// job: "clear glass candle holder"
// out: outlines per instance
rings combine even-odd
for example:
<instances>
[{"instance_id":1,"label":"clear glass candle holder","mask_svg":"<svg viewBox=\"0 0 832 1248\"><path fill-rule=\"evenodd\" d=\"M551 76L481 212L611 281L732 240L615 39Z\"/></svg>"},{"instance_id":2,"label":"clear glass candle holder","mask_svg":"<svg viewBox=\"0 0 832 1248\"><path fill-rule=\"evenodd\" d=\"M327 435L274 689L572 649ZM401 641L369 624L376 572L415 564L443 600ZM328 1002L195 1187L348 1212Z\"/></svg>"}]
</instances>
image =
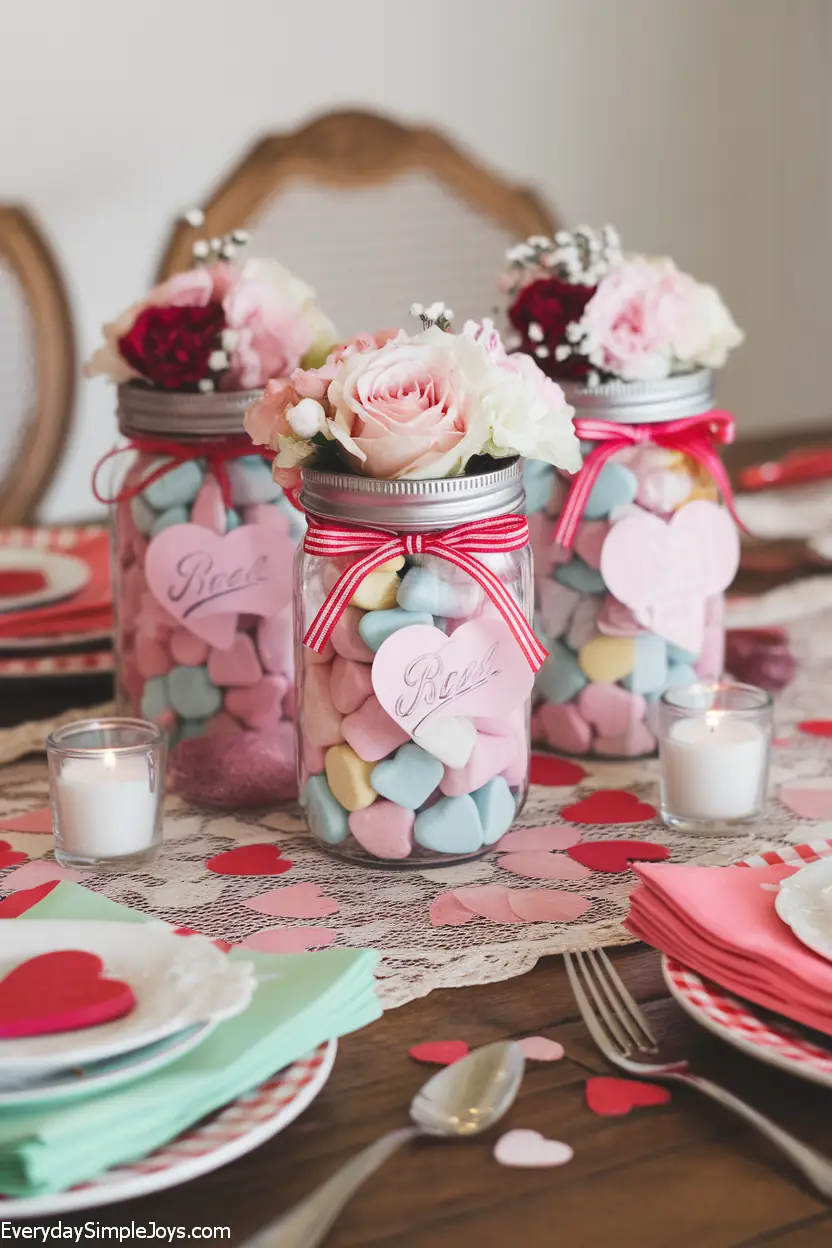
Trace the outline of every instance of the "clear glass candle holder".
<instances>
[{"instance_id":1,"label":"clear glass candle holder","mask_svg":"<svg viewBox=\"0 0 832 1248\"><path fill-rule=\"evenodd\" d=\"M766 803L772 723L772 699L768 693L751 685L722 682L702 682L668 689L661 697L659 708L659 745L661 784L661 815L668 827L704 834L725 833L753 822L763 814Z\"/></svg>"},{"instance_id":2,"label":"clear glass candle holder","mask_svg":"<svg viewBox=\"0 0 832 1248\"><path fill-rule=\"evenodd\" d=\"M63 865L101 870L130 870L149 862L161 846L166 764L166 738L160 727L141 719L115 718L80 720L64 726L47 737L46 742L56 859Z\"/></svg>"}]
</instances>

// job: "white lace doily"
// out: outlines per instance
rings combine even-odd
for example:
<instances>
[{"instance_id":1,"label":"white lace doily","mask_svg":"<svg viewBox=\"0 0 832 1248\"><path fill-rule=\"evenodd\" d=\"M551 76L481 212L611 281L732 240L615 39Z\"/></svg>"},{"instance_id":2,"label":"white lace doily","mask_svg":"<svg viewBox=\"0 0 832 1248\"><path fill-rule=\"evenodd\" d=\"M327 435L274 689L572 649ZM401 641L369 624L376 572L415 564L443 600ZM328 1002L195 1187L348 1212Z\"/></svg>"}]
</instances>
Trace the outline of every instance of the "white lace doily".
<instances>
[{"instance_id":1,"label":"white lace doily","mask_svg":"<svg viewBox=\"0 0 832 1248\"><path fill-rule=\"evenodd\" d=\"M312 882L339 902L340 912L319 924L337 931L337 945L374 947L381 952L380 988L385 1007L400 1005L436 989L503 980L529 971L541 956L589 946L624 944L632 940L620 925L633 884L632 874L596 874L577 882L538 882L513 876L497 865L495 853L470 864L438 870L367 869L339 862L315 847L296 808L266 814L199 811L172 797L168 803L163 854L146 874L84 876L84 884L118 901L215 938L239 941L266 927L310 926L310 920L271 919L244 906L244 901L287 883ZM773 749L770 796L766 818L741 838L696 838L671 831L659 822L582 828L585 839L627 838L660 841L668 846L675 861L723 864L781 843L832 837L832 826L798 818L778 802L776 795L783 781L831 774L832 741L796 734L791 742ZM591 907L578 922L503 925L476 918L463 926L432 927L428 906L439 892L474 882L563 889L579 892L591 900ZM789 638L798 663L798 677L777 701L776 735L783 738L801 719L832 716L832 610L817 610L830 582L816 596L806 592L806 584L795 586L791 598L780 588L777 601L788 617L795 595L804 607L803 617L788 624ZM517 827L557 823L559 808L599 788L625 788L657 806L658 761L640 760L630 763L586 762L588 777L572 788L533 787ZM205 860L234 846L275 840L294 864L290 873L277 877L228 877L207 872ZM44 763L29 761L0 771L1 817L43 805L48 798ZM0 831L0 838L37 859L51 854L51 837ZM771 604L759 599L759 618L773 623ZM0 894L5 893L4 881L14 868L0 873Z\"/></svg>"}]
</instances>

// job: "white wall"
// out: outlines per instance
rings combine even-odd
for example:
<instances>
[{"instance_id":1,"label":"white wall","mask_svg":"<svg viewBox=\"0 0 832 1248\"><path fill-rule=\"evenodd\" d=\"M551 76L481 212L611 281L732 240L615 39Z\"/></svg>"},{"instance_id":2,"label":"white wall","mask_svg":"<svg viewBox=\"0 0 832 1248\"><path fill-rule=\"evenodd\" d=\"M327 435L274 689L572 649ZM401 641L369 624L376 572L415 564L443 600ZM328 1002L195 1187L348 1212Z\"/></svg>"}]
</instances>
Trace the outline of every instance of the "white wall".
<instances>
[{"instance_id":1,"label":"white wall","mask_svg":"<svg viewBox=\"0 0 832 1248\"><path fill-rule=\"evenodd\" d=\"M832 248L827 240L830 199L829 54L832 14L826 0L405 0L71 0L17 0L4 6L0 117L0 198L31 200L51 232L69 277L82 351L94 348L100 322L128 303L149 281L169 218L202 196L222 171L262 132L288 128L327 108L354 103L442 126L516 179L537 183L570 222L614 220L631 247L670 254L698 275L717 282L749 339L725 375L721 398L735 407L743 432L821 421L829 412L826 379L832 315L828 294ZM102 381L81 383L73 442L42 514L51 520L90 514L89 469L113 435L112 396Z\"/></svg>"}]
</instances>

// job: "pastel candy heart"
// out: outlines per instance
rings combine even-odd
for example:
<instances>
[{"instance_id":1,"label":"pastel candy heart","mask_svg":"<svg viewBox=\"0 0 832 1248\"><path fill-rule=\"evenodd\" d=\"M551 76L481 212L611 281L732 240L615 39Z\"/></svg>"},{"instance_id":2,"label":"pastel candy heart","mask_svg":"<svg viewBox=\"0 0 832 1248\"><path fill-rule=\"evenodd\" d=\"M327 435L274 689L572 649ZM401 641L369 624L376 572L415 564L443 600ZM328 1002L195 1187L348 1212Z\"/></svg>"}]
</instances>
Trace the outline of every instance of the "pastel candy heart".
<instances>
[{"instance_id":1,"label":"pastel candy heart","mask_svg":"<svg viewBox=\"0 0 832 1248\"><path fill-rule=\"evenodd\" d=\"M577 701L578 708L585 719L604 737L611 737L627 732L631 725L642 722L647 707L644 698L616 684L596 683L587 686L580 694Z\"/></svg>"},{"instance_id":2,"label":"pastel candy heart","mask_svg":"<svg viewBox=\"0 0 832 1248\"><path fill-rule=\"evenodd\" d=\"M614 507L607 518L610 525L616 524L625 519L635 516L640 516L645 514L645 509L639 506L635 502Z\"/></svg>"},{"instance_id":3,"label":"pastel candy heart","mask_svg":"<svg viewBox=\"0 0 832 1248\"><path fill-rule=\"evenodd\" d=\"M347 812L334 796L324 775L314 775L307 780L304 792L304 803L306 807L308 820L316 835L327 844L338 844L346 838L349 832Z\"/></svg>"},{"instance_id":4,"label":"pastel candy heart","mask_svg":"<svg viewBox=\"0 0 832 1248\"><path fill-rule=\"evenodd\" d=\"M621 733L610 735L599 734L595 739L594 749L597 754L610 757L636 757L651 755L656 750L656 738L644 722L633 722Z\"/></svg>"},{"instance_id":5,"label":"pastel candy heart","mask_svg":"<svg viewBox=\"0 0 832 1248\"><path fill-rule=\"evenodd\" d=\"M519 786L525 783L529 764L529 742L525 724L522 732L510 739L506 738L505 743L509 752L509 757L504 762L504 766L500 774L509 786Z\"/></svg>"},{"instance_id":6,"label":"pastel candy heart","mask_svg":"<svg viewBox=\"0 0 832 1248\"><path fill-rule=\"evenodd\" d=\"M335 656L335 651L329 640L324 646L323 650L319 652L309 647L304 645L301 650L303 667L331 664Z\"/></svg>"},{"instance_id":7,"label":"pastel candy heart","mask_svg":"<svg viewBox=\"0 0 832 1248\"><path fill-rule=\"evenodd\" d=\"M585 520L595 520L607 517L614 507L634 502L638 487L637 477L630 469L619 463L609 462L603 466L588 498L583 514Z\"/></svg>"},{"instance_id":8,"label":"pastel candy heart","mask_svg":"<svg viewBox=\"0 0 832 1248\"><path fill-rule=\"evenodd\" d=\"M599 594L604 593L606 586L604 578L600 572L592 568L581 559L576 556L570 562L557 567L554 573L554 577L558 582L583 594Z\"/></svg>"},{"instance_id":9,"label":"pastel candy heart","mask_svg":"<svg viewBox=\"0 0 832 1248\"><path fill-rule=\"evenodd\" d=\"M187 523L189 516L188 508L184 506L177 506L168 509L157 516L150 530L150 538L155 537L164 530L172 526Z\"/></svg>"},{"instance_id":10,"label":"pastel candy heart","mask_svg":"<svg viewBox=\"0 0 832 1248\"><path fill-rule=\"evenodd\" d=\"M661 690L649 696L657 696L669 689L680 686L684 686L696 683L699 679L695 670L689 663L668 663L666 677Z\"/></svg>"},{"instance_id":11,"label":"pastel candy heart","mask_svg":"<svg viewBox=\"0 0 832 1248\"><path fill-rule=\"evenodd\" d=\"M479 716L473 721L478 732L483 732L489 735L506 737L525 736L527 728L527 709L525 705L517 707L501 716Z\"/></svg>"},{"instance_id":12,"label":"pastel candy heart","mask_svg":"<svg viewBox=\"0 0 832 1248\"><path fill-rule=\"evenodd\" d=\"M251 728L268 728L282 719L282 703L288 688L288 681L284 676L278 675L263 676L255 685L231 687L226 689L224 703L226 711Z\"/></svg>"},{"instance_id":13,"label":"pastel candy heart","mask_svg":"<svg viewBox=\"0 0 832 1248\"><path fill-rule=\"evenodd\" d=\"M536 1131L524 1129L514 1129L501 1136L494 1148L494 1157L501 1165L513 1168L550 1168L563 1165L572 1160L574 1153L572 1148L563 1142L547 1138Z\"/></svg>"},{"instance_id":14,"label":"pastel candy heart","mask_svg":"<svg viewBox=\"0 0 832 1248\"><path fill-rule=\"evenodd\" d=\"M375 857L382 859L398 860L407 858L412 853L414 817L413 811L390 801L378 800L368 807L353 811L349 816L349 829L362 848Z\"/></svg>"},{"instance_id":15,"label":"pastel candy heart","mask_svg":"<svg viewBox=\"0 0 832 1248\"><path fill-rule=\"evenodd\" d=\"M669 470L666 456L660 457L655 454L657 448L650 448L652 452L652 461L642 472L637 472L638 482L636 501L647 511L667 515L676 510L690 495L694 484L689 473Z\"/></svg>"},{"instance_id":16,"label":"pastel candy heart","mask_svg":"<svg viewBox=\"0 0 832 1248\"><path fill-rule=\"evenodd\" d=\"M168 673L173 665L170 653L159 641L140 632L136 637L135 646L136 665L141 676L148 678L162 676Z\"/></svg>"},{"instance_id":17,"label":"pastel candy heart","mask_svg":"<svg viewBox=\"0 0 832 1248\"><path fill-rule=\"evenodd\" d=\"M572 551L563 549L553 542L554 523L544 512L528 515L529 543L532 553L535 574L539 577L548 577L556 565L568 562L572 557Z\"/></svg>"},{"instance_id":18,"label":"pastel candy heart","mask_svg":"<svg viewBox=\"0 0 832 1248\"><path fill-rule=\"evenodd\" d=\"M302 759L304 771L309 775L313 775L323 773L325 769L325 752L321 747L313 746L304 735L302 746Z\"/></svg>"},{"instance_id":19,"label":"pastel candy heart","mask_svg":"<svg viewBox=\"0 0 832 1248\"><path fill-rule=\"evenodd\" d=\"M574 543L575 552L591 569L600 570L601 551L609 529L608 522L589 520L580 524Z\"/></svg>"},{"instance_id":20,"label":"pastel candy heart","mask_svg":"<svg viewBox=\"0 0 832 1248\"><path fill-rule=\"evenodd\" d=\"M635 659L631 673L623 678L623 684L633 692L648 695L664 687L667 675L667 646L662 638L649 633L642 633L634 639Z\"/></svg>"},{"instance_id":21,"label":"pastel candy heart","mask_svg":"<svg viewBox=\"0 0 832 1248\"><path fill-rule=\"evenodd\" d=\"M536 676L535 689L550 703L569 703L587 683L587 678L581 670L574 654L562 643L555 641L550 643L549 656Z\"/></svg>"},{"instance_id":22,"label":"pastel candy heart","mask_svg":"<svg viewBox=\"0 0 832 1248\"><path fill-rule=\"evenodd\" d=\"M241 633L236 636L231 648L225 650L211 649L208 661L208 673L214 684L221 686L245 686L257 684L263 674L254 644L247 634Z\"/></svg>"},{"instance_id":23,"label":"pastel candy heart","mask_svg":"<svg viewBox=\"0 0 832 1248\"><path fill-rule=\"evenodd\" d=\"M371 805L376 799L377 794L370 781L372 765L361 758L347 743L330 747L325 755L326 778L333 796L348 811L352 812Z\"/></svg>"},{"instance_id":24,"label":"pastel candy heart","mask_svg":"<svg viewBox=\"0 0 832 1248\"><path fill-rule=\"evenodd\" d=\"M563 704L546 703L539 708L537 721L548 745L555 749L574 754L585 754L589 752L592 740L592 730L573 703Z\"/></svg>"},{"instance_id":25,"label":"pastel candy heart","mask_svg":"<svg viewBox=\"0 0 832 1248\"><path fill-rule=\"evenodd\" d=\"M644 631L629 608L610 595L607 595L603 602L601 609L597 618L597 625L599 632L611 636L634 636Z\"/></svg>"},{"instance_id":26,"label":"pastel candy heart","mask_svg":"<svg viewBox=\"0 0 832 1248\"><path fill-rule=\"evenodd\" d=\"M204 480L194 500L191 510L190 519L192 523L200 525L222 535L226 530L226 510L220 486L215 477L209 475Z\"/></svg>"},{"instance_id":27,"label":"pastel candy heart","mask_svg":"<svg viewBox=\"0 0 832 1248\"><path fill-rule=\"evenodd\" d=\"M221 711L206 721L205 729L206 735L226 735L240 731L240 725L234 718L225 711Z\"/></svg>"},{"instance_id":28,"label":"pastel candy heart","mask_svg":"<svg viewBox=\"0 0 832 1248\"><path fill-rule=\"evenodd\" d=\"M471 580L460 582L446 580L435 574L428 568L416 565L410 568L399 583L397 598L399 606L409 611L444 617L465 618L475 613L482 599L482 590Z\"/></svg>"},{"instance_id":29,"label":"pastel candy heart","mask_svg":"<svg viewBox=\"0 0 832 1248\"><path fill-rule=\"evenodd\" d=\"M504 739L483 734L478 734L470 759L462 768L447 768L440 784L441 791L450 796L459 796L470 793L479 788L501 772L506 763L506 744Z\"/></svg>"},{"instance_id":30,"label":"pastel candy heart","mask_svg":"<svg viewBox=\"0 0 832 1248\"><path fill-rule=\"evenodd\" d=\"M365 762L376 762L385 757L393 750L408 740L409 735L384 709L376 696L372 695L355 711L344 717L341 727L343 738Z\"/></svg>"},{"instance_id":31,"label":"pastel candy heart","mask_svg":"<svg viewBox=\"0 0 832 1248\"><path fill-rule=\"evenodd\" d=\"M229 532L238 527L243 523L240 514L233 508L231 508L226 511L225 520L225 531Z\"/></svg>"},{"instance_id":32,"label":"pastel candy heart","mask_svg":"<svg viewBox=\"0 0 832 1248\"><path fill-rule=\"evenodd\" d=\"M143 499L159 513L178 506L186 506L194 500L203 481L203 470L197 461L192 460L181 463L147 486L143 492ZM160 465L171 461L160 459L156 462Z\"/></svg>"},{"instance_id":33,"label":"pastel candy heart","mask_svg":"<svg viewBox=\"0 0 832 1248\"><path fill-rule=\"evenodd\" d=\"M371 669L368 665L350 660L336 654L331 669L330 691L333 704L338 712L347 715L357 710L373 693Z\"/></svg>"},{"instance_id":34,"label":"pastel candy heart","mask_svg":"<svg viewBox=\"0 0 832 1248\"><path fill-rule=\"evenodd\" d=\"M425 626L432 626L434 622L433 617L430 613L413 611L402 607L395 607L391 609L368 611L359 621L358 628L362 638L373 652L377 651L386 639L400 629L417 624Z\"/></svg>"},{"instance_id":35,"label":"pastel candy heart","mask_svg":"<svg viewBox=\"0 0 832 1248\"><path fill-rule=\"evenodd\" d=\"M556 580L539 578L536 583L536 594L537 604L536 617L546 638L551 642L566 632L577 605L581 600L581 595L578 590L572 589Z\"/></svg>"},{"instance_id":36,"label":"pastel candy heart","mask_svg":"<svg viewBox=\"0 0 832 1248\"><path fill-rule=\"evenodd\" d=\"M602 605L602 599L598 596L588 596L581 600L574 613L565 639L568 646L575 651L579 650L590 641L598 633L597 621Z\"/></svg>"},{"instance_id":37,"label":"pastel candy heart","mask_svg":"<svg viewBox=\"0 0 832 1248\"><path fill-rule=\"evenodd\" d=\"M424 848L442 854L463 854L475 852L484 845L483 833L476 805L472 797L467 794L463 796L445 796L434 805L420 812L416 817L414 827L414 840Z\"/></svg>"},{"instance_id":38,"label":"pastel candy heart","mask_svg":"<svg viewBox=\"0 0 832 1248\"><path fill-rule=\"evenodd\" d=\"M183 719L180 723L177 730L177 738L179 741L202 736L206 731L208 720L204 719Z\"/></svg>"},{"instance_id":39,"label":"pastel candy heart","mask_svg":"<svg viewBox=\"0 0 832 1248\"><path fill-rule=\"evenodd\" d=\"M132 520L141 535L149 534L156 519L156 513L140 494L130 501L129 507Z\"/></svg>"},{"instance_id":40,"label":"pastel candy heart","mask_svg":"<svg viewBox=\"0 0 832 1248\"><path fill-rule=\"evenodd\" d=\"M316 665L306 668L303 686L303 723L304 733L310 744L324 748L335 745L344 740L343 729L343 717L334 704L331 693L331 667L327 665Z\"/></svg>"},{"instance_id":41,"label":"pastel candy heart","mask_svg":"<svg viewBox=\"0 0 832 1248\"><path fill-rule=\"evenodd\" d=\"M435 757L412 742L407 742L398 749L393 756L378 763L370 774L370 782L375 790L390 801L411 810L417 810L436 789L444 774L443 764Z\"/></svg>"},{"instance_id":42,"label":"pastel candy heart","mask_svg":"<svg viewBox=\"0 0 832 1248\"><path fill-rule=\"evenodd\" d=\"M556 478L555 471L551 466L543 461L530 459L523 461L523 485L526 498L525 510L528 515L544 510L549 502Z\"/></svg>"},{"instance_id":43,"label":"pastel candy heart","mask_svg":"<svg viewBox=\"0 0 832 1248\"><path fill-rule=\"evenodd\" d=\"M668 643L667 648L667 659L669 665L684 664L694 664L699 657L699 652L685 649L672 643Z\"/></svg>"},{"instance_id":44,"label":"pastel candy heart","mask_svg":"<svg viewBox=\"0 0 832 1248\"><path fill-rule=\"evenodd\" d=\"M484 843L488 845L496 843L510 828L516 813L516 801L505 779L497 776L471 794L477 808L483 832Z\"/></svg>"},{"instance_id":45,"label":"pastel candy heart","mask_svg":"<svg viewBox=\"0 0 832 1248\"><path fill-rule=\"evenodd\" d=\"M168 687L168 677L161 676L150 679L145 683L141 698L140 708L143 717L155 723L159 718L171 709L171 705Z\"/></svg>"},{"instance_id":46,"label":"pastel candy heart","mask_svg":"<svg viewBox=\"0 0 832 1248\"><path fill-rule=\"evenodd\" d=\"M578 655L578 663L582 672L591 682L606 683L614 683L633 673L636 665L636 643L633 638L611 637L601 635L593 639L583 646Z\"/></svg>"},{"instance_id":47,"label":"pastel candy heart","mask_svg":"<svg viewBox=\"0 0 832 1248\"><path fill-rule=\"evenodd\" d=\"M256 629L257 651L264 670L274 673L284 673L293 671L293 632L292 607L290 605L273 615L263 617L259 622ZM332 652L329 645L325 650L322 661L326 661L326 651Z\"/></svg>"},{"instance_id":48,"label":"pastel candy heart","mask_svg":"<svg viewBox=\"0 0 832 1248\"><path fill-rule=\"evenodd\" d=\"M158 638L170 634L179 627L179 623L155 598L148 590L141 594L140 608L135 620L137 630L146 632Z\"/></svg>"},{"instance_id":49,"label":"pastel candy heart","mask_svg":"<svg viewBox=\"0 0 832 1248\"><path fill-rule=\"evenodd\" d=\"M347 606L345 610L335 626L331 635L331 639L334 650L343 657L359 662L372 663L374 654L361 635L360 628L363 613L354 607Z\"/></svg>"},{"instance_id":50,"label":"pastel candy heart","mask_svg":"<svg viewBox=\"0 0 832 1248\"><path fill-rule=\"evenodd\" d=\"M397 594L400 582L397 574L393 572L387 572L378 570L367 574L361 582L350 600L351 606L369 611L386 610L395 607L397 602Z\"/></svg>"},{"instance_id":51,"label":"pastel candy heart","mask_svg":"<svg viewBox=\"0 0 832 1248\"><path fill-rule=\"evenodd\" d=\"M413 731L413 740L423 749L449 767L454 768L464 767L470 759L477 740L477 731L472 721L463 717L447 717L436 719L429 719Z\"/></svg>"},{"instance_id":52,"label":"pastel candy heart","mask_svg":"<svg viewBox=\"0 0 832 1248\"><path fill-rule=\"evenodd\" d=\"M175 630L170 636L170 645L171 655L177 664L187 666L196 666L204 664L207 660L210 649L208 643L186 629L182 628Z\"/></svg>"},{"instance_id":53,"label":"pastel candy heart","mask_svg":"<svg viewBox=\"0 0 832 1248\"><path fill-rule=\"evenodd\" d=\"M221 692L211 680L205 667L192 667L181 665L172 669L167 678L170 704L184 719L208 718L220 710L223 701Z\"/></svg>"},{"instance_id":54,"label":"pastel candy heart","mask_svg":"<svg viewBox=\"0 0 832 1248\"><path fill-rule=\"evenodd\" d=\"M281 487L274 481L270 467L261 456L247 456L227 462L226 468L231 488L231 499L234 507L270 503L282 495Z\"/></svg>"}]
</instances>

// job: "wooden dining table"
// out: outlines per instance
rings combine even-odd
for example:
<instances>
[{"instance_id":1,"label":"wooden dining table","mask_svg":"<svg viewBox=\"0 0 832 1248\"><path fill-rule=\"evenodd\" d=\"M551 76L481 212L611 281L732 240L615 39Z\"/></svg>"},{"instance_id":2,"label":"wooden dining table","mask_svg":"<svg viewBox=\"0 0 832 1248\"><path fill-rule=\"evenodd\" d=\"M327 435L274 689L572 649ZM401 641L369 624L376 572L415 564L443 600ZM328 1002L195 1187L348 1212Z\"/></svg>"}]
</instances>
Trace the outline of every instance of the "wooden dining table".
<instances>
[{"instance_id":1,"label":"wooden dining table","mask_svg":"<svg viewBox=\"0 0 832 1248\"><path fill-rule=\"evenodd\" d=\"M545 957L526 975L482 986L440 991L389 1012L371 1026L341 1041L332 1076L308 1110L283 1133L218 1171L169 1191L60 1218L38 1219L38 1226L88 1227L88 1238L109 1238L104 1228L128 1226L131 1241L138 1226L184 1228L178 1239L196 1238L193 1228L222 1228L221 1242L240 1243L302 1198L353 1154L386 1132L406 1124L410 1100L431 1071L408 1058L409 1047L427 1040L464 1039L471 1047L535 1034L561 1042L566 1056L557 1062L529 1062L519 1097L500 1127L467 1142L416 1141L387 1163L349 1204L326 1241L331 1248L619 1248L749 1248L753 1245L816 1248L832 1246L832 1208L802 1182L769 1144L730 1114L686 1088L674 1088L670 1103L615 1118L596 1116L585 1103L586 1078L611 1071L590 1039L576 1008L561 958ZM832 1156L832 1092L777 1071L726 1046L688 1020L667 994L656 953L634 944L613 953L616 967L658 1031L697 1071L723 1083L810 1144ZM99 700L109 693L104 682L65 682L52 686L4 686L0 693L0 717L6 724ZM553 1169L511 1169L497 1165L492 1153L498 1136L508 1128L530 1128L575 1150L571 1163ZM749 569L738 586L749 593L801 571L798 557L778 569ZM732 457L734 465L783 451L783 441L741 444Z\"/></svg>"}]
</instances>

